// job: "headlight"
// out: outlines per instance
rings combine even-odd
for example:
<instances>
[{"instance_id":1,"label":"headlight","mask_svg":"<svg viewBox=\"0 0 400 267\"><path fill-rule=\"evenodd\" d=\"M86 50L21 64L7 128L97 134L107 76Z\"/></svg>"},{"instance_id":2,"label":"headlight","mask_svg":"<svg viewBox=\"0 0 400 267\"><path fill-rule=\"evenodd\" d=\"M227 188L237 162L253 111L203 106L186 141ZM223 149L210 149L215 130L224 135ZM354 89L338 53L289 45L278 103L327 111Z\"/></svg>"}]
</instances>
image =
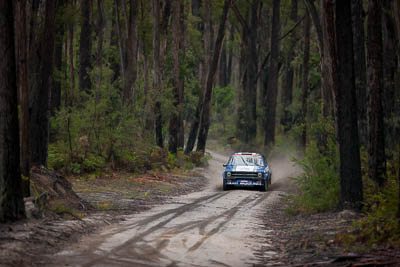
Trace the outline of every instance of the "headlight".
<instances>
[{"instance_id":1,"label":"headlight","mask_svg":"<svg viewBox=\"0 0 400 267\"><path fill-rule=\"evenodd\" d=\"M258 177L260 177L261 178L263 174L262 173L258 173Z\"/></svg>"},{"instance_id":2,"label":"headlight","mask_svg":"<svg viewBox=\"0 0 400 267\"><path fill-rule=\"evenodd\" d=\"M226 173L227 177L231 177L231 172L228 172Z\"/></svg>"}]
</instances>

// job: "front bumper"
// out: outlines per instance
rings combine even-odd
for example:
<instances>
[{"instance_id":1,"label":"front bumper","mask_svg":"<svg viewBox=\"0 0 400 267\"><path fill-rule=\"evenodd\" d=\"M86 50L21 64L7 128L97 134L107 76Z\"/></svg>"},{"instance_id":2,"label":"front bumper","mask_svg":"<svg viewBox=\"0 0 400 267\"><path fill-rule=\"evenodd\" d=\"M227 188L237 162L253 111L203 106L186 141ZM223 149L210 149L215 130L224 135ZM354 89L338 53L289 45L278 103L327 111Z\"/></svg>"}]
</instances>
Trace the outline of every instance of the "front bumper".
<instances>
[{"instance_id":1,"label":"front bumper","mask_svg":"<svg viewBox=\"0 0 400 267\"><path fill-rule=\"evenodd\" d=\"M242 179L244 178L238 179L232 179L226 178L228 179L224 179L225 184L228 185L246 186L260 186L264 185L265 181L264 179L255 179L257 180L251 179Z\"/></svg>"},{"instance_id":2,"label":"front bumper","mask_svg":"<svg viewBox=\"0 0 400 267\"><path fill-rule=\"evenodd\" d=\"M230 176L227 175L228 172L224 172L222 176L223 178L223 183L228 186L265 186L265 185L268 181L269 177L269 172L264 173L262 172L230 172Z\"/></svg>"}]
</instances>

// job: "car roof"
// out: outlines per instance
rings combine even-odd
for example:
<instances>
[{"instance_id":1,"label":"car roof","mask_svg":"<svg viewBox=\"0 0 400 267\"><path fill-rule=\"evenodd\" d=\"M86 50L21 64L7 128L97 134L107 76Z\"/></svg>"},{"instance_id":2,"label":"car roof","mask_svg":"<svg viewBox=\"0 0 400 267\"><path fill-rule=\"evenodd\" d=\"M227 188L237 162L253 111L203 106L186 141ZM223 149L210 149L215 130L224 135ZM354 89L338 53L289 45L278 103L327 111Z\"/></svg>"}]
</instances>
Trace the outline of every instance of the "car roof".
<instances>
[{"instance_id":1,"label":"car roof","mask_svg":"<svg viewBox=\"0 0 400 267\"><path fill-rule=\"evenodd\" d=\"M260 153L250 152L234 152L236 153L232 153L232 155L247 155L260 156L264 157L264 155Z\"/></svg>"}]
</instances>

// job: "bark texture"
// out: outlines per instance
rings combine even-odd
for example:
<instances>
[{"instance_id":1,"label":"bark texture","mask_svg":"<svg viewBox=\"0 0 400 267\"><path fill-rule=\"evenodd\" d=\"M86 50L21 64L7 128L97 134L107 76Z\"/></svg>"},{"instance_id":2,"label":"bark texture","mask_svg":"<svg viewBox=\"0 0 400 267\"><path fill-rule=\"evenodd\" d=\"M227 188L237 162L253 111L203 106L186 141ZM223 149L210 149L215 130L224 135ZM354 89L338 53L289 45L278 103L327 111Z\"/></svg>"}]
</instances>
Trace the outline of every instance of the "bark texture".
<instances>
[{"instance_id":1,"label":"bark texture","mask_svg":"<svg viewBox=\"0 0 400 267\"><path fill-rule=\"evenodd\" d=\"M395 50L396 42L395 22L392 13L392 0L383 0L381 4L383 13L382 15L383 23L382 27L383 31L383 73L384 77L383 81L384 91L384 113L385 117L390 117L394 111L395 105L395 80L397 57L396 48Z\"/></svg>"},{"instance_id":2,"label":"bark texture","mask_svg":"<svg viewBox=\"0 0 400 267\"><path fill-rule=\"evenodd\" d=\"M383 97L384 124L385 130L385 142L387 147L391 147L396 144L398 137L395 132L395 124L392 120L395 114L396 96L396 76L400 76L397 73L397 69L398 55L396 51L396 43L398 42L396 37L395 22L392 12L392 0L383 0L382 3L383 12L382 16L383 24L382 26L383 32ZM392 154L391 150L387 150L386 153Z\"/></svg>"},{"instance_id":3,"label":"bark texture","mask_svg":"<svg viewBox=\"0 0 400 267\"><path fill-rule=\"evenodd\" d=\"M225 43L222 49L218 73L219 74L218 81L218 85L221 87L225 87L228 85L228 81L227 62L227 54L226 43Z\"/></svg>"},{"instance_id":4,"label":"bark texture","mask_svg":"<svg viewBox=\"0 0 400 267\"><path fill-rule=\"evenodd\" d=\"M180 64L179 60L180 46L180 15L181 13L180 8L181 8L179 0L172 0L172 10L173 14L172 19L172 28L173 50L173 62L174 66L173 71L173 88L172 92L173 96L173 104L174 108L169 124L169 138L168 147L170 152L176 154L178 146L179 120L179 113L180 97L179 86L181 82L180 75Z\"/></svg>"},{"instance_id":5,"label":"bark texture","mask_svg":"<svg viewBox=\"0 0 400 267\"><path fill-rule=\"evenodd\" d=\"M307 103L309 86L308 82L309 70L310 45L310 31L311 23L310 19L309 14L306 14L304 22L304 43L303 66L303 75L302 98L302 110L301 108L303 126L302 129L301 141L301 145L305 148L306 147L307 135L306 128L307 130L306 124L307 124L306 120L307 112Z\"/></svg>"},{"instance_id":6,"label":"bark texture","mask_svg":"<svg viewBox=\"0 0 400 267\"><path fill-rule=\"evenodd\" d=\"M338 84L334 93L335 97L337 128L340 157L341 196L341 206L344 208L351 208L360 209L363 198L359 143L357 123L357 114L356 95L354 71L353 39L352 28L351 13L351 2L347 0L336 0L336 17L335 24L336 28L337 58Z\"/></svg>"},{"instance_id":7,"label":"bark texture","mask_svg":"<svg viewBox=\"0 0 400 267\"><path fill-rule=\"evenodd\" d=\"M137 76L137 66L138 40L138 0L130 0L129 22L128 23L128 37L126 41L126 55L125 62L126 60L125 69L124 85L123 92L123 100L125 104L132 105L134 100L133 97L134 93L134 89Z\"/></svg>"},{"instance_id":8,"label":"bark texture","mask_svg":"<svg viewBox=\"0 0 400 267\"><path fill-rule=\"evenodd\" d=\"M383 70L382 57L383 53L382 42L382 2L379 0L369 0L368 5L368 19L367 23L368 27L367 56L367 74L368 96L368 121L369 143L368 147L369 157L368 161L369 169L368 171L370 178L374 180L380 187L385 183L386 169L384 135L383 112L382 102L383 90Z\"/></svg>"},{"instance_id":9,"label":"bark texture","mask_svg":"<svg viewBox=\"0 0 400 267\"><path fill-rule=\"evenodd\" d=\"M184 108L185 98L184 94L185 90L184 91L185 86L184 82L185 80L180 69L179 71L179 77L178 90L179 94L178 117L178 147L183 149L185 140L184 135L185 137L184 120ZM183 1L180 1L180 12L179 16L180 20L179 25L179 48L180 52L178 56L180 62L184 62L186 57L186 45L187 41L185 37L186 35L186 30L185 23L186 19L185 10L185 5Z\"/></svg>"},{"instance_id":10,"label":"bark texture","mask_svg":"<svg viewBox=\"0 0 400 267\"><path fill-rule=\"evenodd\" d=\"M367 98L366 71L366 61L365 38L364 22L365 14L362 0L355 0L351 1L353 30L354 56L354 61L355 79L357 96L358 118L359 135L360 139L360 144L367 146L367 121L366 117L367 112L366 107Z\"/></svg>"},{"instance_id":11,"label":"bark texture","mask_svg":"<svg viewBox=\"0 0 400 267\"><path fill-rule=\"evenodd\" d=\"M61 12L58 12L56 19L56 33L57 31L56 37L54 53L54 67L58 74L54 80L52 88L50 104L51 114L54 115L57 110L59 110L61 103L61 75L62 71L63 49L63 45L65 26L62 20L61 21L62 12L65 6L65 0L59 0L57 4L57 9Z\"/></svg>"},{"instance_id":12,"label":"bark texture","mask_svg":"<svg viewBox=\"0 0 400 267\"><path fill-rule=\"evenodd\" d=\"M161 79L160 52L160 31L161 33L160 24L160 0L152 0L153 24L154 24L153 43L153 88L159 95L161 91ZM155 133L156 143L158 147L163 147L162 122L161 106L161 102L157 99L156 100L154 109L155 115Z\"/></svg>"},{"instance_id":13,"label":"bark texture","mask_svg":"<svg viewBox=\"0 0 400 267\"><path fill-rule=\"evenodd\" d=\"M0 63L0 158L0 222L14 221L23 218L25 215L23 198L22 198L20 169L19 146L17 98L16 69L15 56L14 33L13 1L9 0L0 1L0 53L2 59Z\"/></svg>"},{"instance_id":14,"label":"bark texture","mask_svg":"<svg viewBox=\"0 0 400 267\"><path fill-rule=\"evenodd\" d=\"M75 78L74 59L74 53L73 49L74 39L74 27L72 23L69 27L68 50L69 48L69 58L70 76L71 80L70 83L70 91L69 100L66 99L67 106L68 105L73 105L75 101Z\"/></svg>"},{"instance_id":15,"label":"bark texture","mask_svg":"<svg viewBox=\"0 0 400 267\"><path fill-rule=\"evenodd\" d=\"M48 52L54 50L55 36L55 25L56 1L46 1L45 12L45 18L44 27L40 29L40 39L37 53L38 57L37 59L39 68L34 75L34 82L32 85L31 118L31 134L32 154L31 156L32 164L37 165L47 165L47 160L49 136L49 120L50 110L49 105L51 94L53 67L53 53Z\"/></svg>"},{"instance_id":16,"label":"bark texture","mask_svg":"<svg viewBox=\"0 0 400 267\"><path fill-rule=\"evenodd\" d=\"M17 77L18 95L20 107L20 118L19 122L20 130L20 160L21 174L28 178L30 175L30 163L31 147L30 142L29 99L28 76L28 53L27 40L28 42L27 33L26 8L27 4L26 0L20 0L15 2L15 20L16 24L15 26L16 32L15 36L17 49L16 48L17 71ZM30 184L29 179L23 179L22 184L23 196L30 196Z\"/></svg>"},{"instance_id":17,"label":"bark texture","mask_svg":"<svg viewBox=\"0 0 400 267\"><path fill-rule=\"evenodd\" d=\"M92 83L90 77L90 72L92 67L91 60L92 39L92 35L93 29L92 30L91 20L92 0L81 1L82 17L82 24L80 38L79 61L80 59L79 74L79 82L80 90L89 93L91 92Z\"/></svg>"}]
</instances>

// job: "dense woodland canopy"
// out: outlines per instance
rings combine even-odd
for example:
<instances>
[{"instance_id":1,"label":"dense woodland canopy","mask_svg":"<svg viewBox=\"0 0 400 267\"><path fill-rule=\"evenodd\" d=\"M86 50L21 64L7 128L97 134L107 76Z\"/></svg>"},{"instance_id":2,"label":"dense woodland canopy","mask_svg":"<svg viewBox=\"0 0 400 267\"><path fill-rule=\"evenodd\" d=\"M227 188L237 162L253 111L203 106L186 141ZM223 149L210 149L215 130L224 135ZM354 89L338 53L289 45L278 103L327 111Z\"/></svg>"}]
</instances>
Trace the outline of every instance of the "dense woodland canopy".
<instances>
[{"instance_id":1,"label":"dense woodland canopy","mask_svg":"<svg viewBox=\"0 0 400 267\"><path fill-rule=\"evenodd\" d=\"M338 205L343 208L361 208L365 193L365 176L372 182L370 187L378 191L388 183L388 176L395 176L400 162L399 120L400 68L400 0L150 0L0 0L0 51L2 58L0 65L0 221L14 220L23 217L22 195L29 195L29 172L32 165L41 165L70 173L92 172L104 167L140 171L150 168L155 154L168 158L204 152L209 137L224 143L236 143L242 148L265 147L265 152L284 140L295 141L306 156L315 153L328 169L332 168L338 184Z\"/></svg>"}]
</instances>

